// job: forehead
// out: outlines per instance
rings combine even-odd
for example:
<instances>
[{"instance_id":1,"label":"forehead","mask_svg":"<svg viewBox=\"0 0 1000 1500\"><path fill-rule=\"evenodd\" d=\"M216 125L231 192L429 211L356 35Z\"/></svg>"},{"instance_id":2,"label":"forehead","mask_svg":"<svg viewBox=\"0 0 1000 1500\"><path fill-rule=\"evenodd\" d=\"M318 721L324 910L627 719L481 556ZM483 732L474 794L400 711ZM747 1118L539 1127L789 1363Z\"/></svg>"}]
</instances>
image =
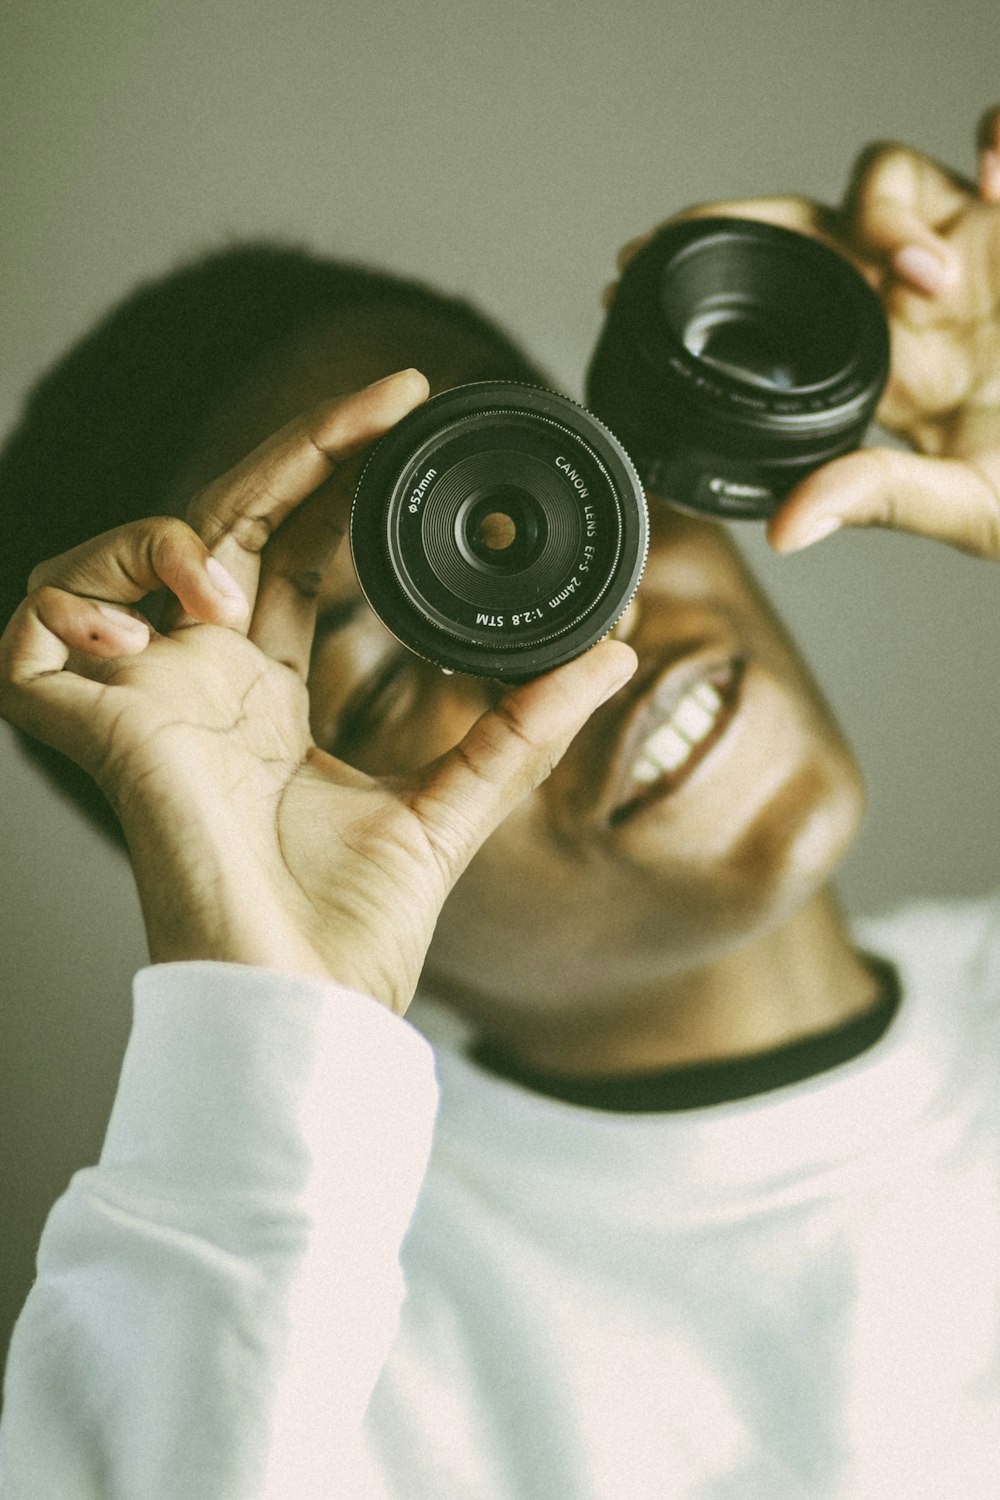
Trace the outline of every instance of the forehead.
<instances>
[{"instance_id":1,"label":"forehead","mask_svg":"<svg viewBox=\"0 0 1000 1500\"><path fill-rule=\"evenodd\" d=\"M172 489L182 505L189 494L233 466L264 439L300 413L321 402L356 390L397 370L411 366L419 368L429 380L432 393L475 380L512 375L487 334L457 322L446 314L385 299L326 311L278 347L214 411Z\"/></svg>"},{"instance_id":2,"label":"forehead","mask_svg":"<svg viewBox=\"0 0 1000 1500\"><path fill-rule=\"evenodd\" d=\"M268 436L303 411L323 401L352 392L399 369L415 366L427 376L432 394L468 382L511 374L509 366L487 335L439 312L386 299L327 311L277 349L212 416L200 444L174 485L177 507L182 510L190 494L230 468ZM358 591L347 548L342 548L322 593L326 599Z\"/></svg>"}]
</instances>

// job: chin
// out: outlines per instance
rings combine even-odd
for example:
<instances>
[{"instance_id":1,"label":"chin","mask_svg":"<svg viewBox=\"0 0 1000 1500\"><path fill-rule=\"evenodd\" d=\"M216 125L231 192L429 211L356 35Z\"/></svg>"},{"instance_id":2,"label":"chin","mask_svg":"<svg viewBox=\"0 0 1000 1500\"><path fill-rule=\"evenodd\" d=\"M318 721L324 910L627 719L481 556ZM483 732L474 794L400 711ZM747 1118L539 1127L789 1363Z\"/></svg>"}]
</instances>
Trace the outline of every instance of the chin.
<instances>
[{"instance_id":1,"label":"chin","mask_svg":"<svg viewBox=\"0 0 1000 1500\"><path fill-rule=\"evenodd\" d=\"M647 847L642 862L645 883L660 890L663 914L672 910L675 919L666 918L680 947L700 950L707 959L764 935L792 917L829 884L860 831L865 809L864 785L852 757L845 751L843 758L824 757L822 764L804 768L788 779L745 825L735 828L728 842L715 843L699 857L692 852L680 866L671 858L668 869L651 858Z\"/></svg>"},{"instance_id":2,"label":"chin","mask_svg":"<svg viewBox=\"0 0 1000 1500\"><path fill-rule=\"evenodd\" d=\"M588 994L606 996L608 987L655 985L729 955L784 924L824 890L856 836L863 818L864 794L860 773L844 742L825 736L813 752L788 761L762 797L759 777L722 787L716 779L709 797L690 795L672 809L667 799L587 848L554 844L538 799L528 799L483 847L446 901L428 957L428 976L448 993L492 998L516 1009L537 1007L554 1015L577 1011Z\"/></svg>"}]
</instances>

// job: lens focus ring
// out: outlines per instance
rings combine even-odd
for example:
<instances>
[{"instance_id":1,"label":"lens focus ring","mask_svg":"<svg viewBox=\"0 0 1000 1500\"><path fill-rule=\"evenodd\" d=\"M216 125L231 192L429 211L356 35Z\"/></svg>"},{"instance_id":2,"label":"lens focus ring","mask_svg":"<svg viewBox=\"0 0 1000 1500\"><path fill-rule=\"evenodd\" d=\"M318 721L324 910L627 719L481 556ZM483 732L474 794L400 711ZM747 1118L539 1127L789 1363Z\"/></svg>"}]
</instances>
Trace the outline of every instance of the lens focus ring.
<instances>
[{"instance_id":1,"label":"lens focus ring","mask_svg":"<svg viewBox=\"0 0 1000 1500\"><path fill-rule=\"evenodd\" d=\"M812 469L859 445L875 410L890 368L888 329L878 298L846 258L816 240L777 226L741 219L707 218L668 225L627 266L591 363L587 384L589 404L622 434L645 482L682 507L733 517L767 516Z\"/></svg>"},{"instance_id":2,"label":"lens focus ring","mask_svg":"<svg viewBox=\"0 0 1000 1500\"><path fill-rule=\"evenodd\" d=\"M635 471L617 440L583 408L551 392L505 382L486 382L445 392L411 414L376 447L360 480L352 512L351 544L360 583L375 612L406 645L448 669L515 680L531 677L575 656L606 634L625 608L639 580L647 544L646 506Z\"/></svg>"}]
</instances>

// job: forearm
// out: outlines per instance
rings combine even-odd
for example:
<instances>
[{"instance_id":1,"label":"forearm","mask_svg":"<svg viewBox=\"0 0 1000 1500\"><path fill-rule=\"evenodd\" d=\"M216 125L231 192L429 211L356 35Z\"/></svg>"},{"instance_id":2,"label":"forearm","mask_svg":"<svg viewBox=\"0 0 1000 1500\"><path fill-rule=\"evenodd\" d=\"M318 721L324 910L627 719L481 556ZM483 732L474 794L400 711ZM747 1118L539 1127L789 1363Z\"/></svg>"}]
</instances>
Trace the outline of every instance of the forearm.
<instances>
[{"instance_id":1,"label":"forearm","mask_svg":"<svg viewBox=\"0 0 1000 1500\"><path fill-rule=\"evenodd\" d=\"M78 1176L54 1211L42 1241L37 1281L11 1345L4 1431L4 1496L59 1494L61 1500L133 1496L338 1496L339 1474L358 1445L367 1399L393 1339L402 1289L397 1252L412 1213L428 1154L435 1098L430 1050L411 1028L363 996L318 981L214 965L146 970L138 982L136 1023L100 1166ZM305 1471L299 1436L308 1430L311 1469Z\"/></svg>"}]
</instances>

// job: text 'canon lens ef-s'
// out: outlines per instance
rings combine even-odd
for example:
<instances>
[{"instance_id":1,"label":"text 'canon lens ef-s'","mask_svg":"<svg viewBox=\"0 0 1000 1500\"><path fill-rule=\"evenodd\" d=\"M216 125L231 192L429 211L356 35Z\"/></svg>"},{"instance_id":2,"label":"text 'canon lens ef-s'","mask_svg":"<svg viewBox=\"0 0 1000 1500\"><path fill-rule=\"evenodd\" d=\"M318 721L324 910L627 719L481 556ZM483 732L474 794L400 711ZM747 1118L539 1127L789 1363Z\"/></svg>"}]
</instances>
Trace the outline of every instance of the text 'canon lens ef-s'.
<instances>
[{"instance_id":1,"label":"text 'canon lens ef-s'","mask_svg":"<svg viewBox=\"0 0 1000 1500\"><path fill-rule=\"evenodd\" d=\"M359 480L351 515L351 547L360 585L374 611L404 645L447 670L514 681L528 680L579 655L611 631L638 586L647 551L648 529L643 490L626 452L607 428L574 402L549 391L509 382L482 382L445 391L408 415L374 449Z\"/></svg>"}]
</instances>

